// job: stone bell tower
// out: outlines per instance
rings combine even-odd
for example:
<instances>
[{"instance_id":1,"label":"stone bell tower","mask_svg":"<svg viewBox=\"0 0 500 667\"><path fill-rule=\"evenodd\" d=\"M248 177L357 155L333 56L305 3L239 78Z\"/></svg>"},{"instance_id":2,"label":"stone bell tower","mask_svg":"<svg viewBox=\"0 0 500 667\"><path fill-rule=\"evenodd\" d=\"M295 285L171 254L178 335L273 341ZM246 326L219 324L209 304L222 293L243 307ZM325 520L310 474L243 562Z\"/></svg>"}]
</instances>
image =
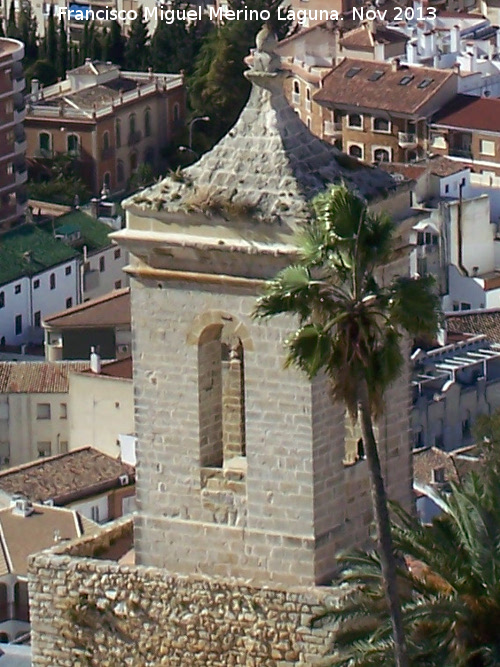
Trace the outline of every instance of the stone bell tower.
<instances>
[{"instance_id":1,"label":"stone bell tower","mask_svg":"<svg viewBox=\"0 0 500 667\"><path fill-rule=\"evenodd\" d=\"M297 324L286 316L264 323L250 318L262 285L295 257L294 234L310 217L310 199L333 183L342 180L370 200L395 187L388 175L374 168L344 169L336 149L312 135L285 101L282 88L285 74L280 70L272 35L262 32L248 77L253 84L250 99L236 124L223 140L194 165L127 200L127 228L114 236L131 252L135 400L138 447L137 515L135 533L137 563L167 568L173 574L201 573L248 579L258 584L311 585L327 581L335 569L335 553L342 548L363 544L367 539L371 517L366 461L347 465L344 407L332 404L324 376L311 381L297 370L283 370L284 340ZM398 386L389 392L387 416L379 426L381 455L390 495L409 506L411 495L411 472L408 413L409 403L408 376L403 376Z\"/></svg>"}]
</instances>

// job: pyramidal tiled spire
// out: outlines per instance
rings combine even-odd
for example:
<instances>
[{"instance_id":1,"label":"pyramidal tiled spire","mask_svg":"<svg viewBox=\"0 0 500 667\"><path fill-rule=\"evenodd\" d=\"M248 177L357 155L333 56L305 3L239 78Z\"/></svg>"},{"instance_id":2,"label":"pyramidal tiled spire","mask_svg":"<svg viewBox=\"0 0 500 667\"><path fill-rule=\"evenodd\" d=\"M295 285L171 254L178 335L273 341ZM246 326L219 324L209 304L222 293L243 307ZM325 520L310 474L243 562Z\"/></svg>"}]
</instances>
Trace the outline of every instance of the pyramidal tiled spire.
<instances>
[{"instance_id":1,"label":"pyramidal tiled spire","mask_svg":"<svg viewBox=\"0 0 500 667\"><path fill-rule=\"evenodd\" d=\"M391 176L379 169L359 164L312 134L289 105L283 93L283 82L287 74L279 68L280 61L274 52L276 38L264 28L257 37L257 48L253 54L252 65L246 75L253 85L250 97L237 122L224 138L197 162L184 170L180 176L170 176L148 190L139 193L130 199L127 203L169 213L192 212L205 213L208 217L220 215L230 218L232 214L245 217L245 211L254 221L288 226L291 230L310 216L310 200L330 185L343 181L368 200L384 195L396 185Z\"/></svg>"}]
</instances>

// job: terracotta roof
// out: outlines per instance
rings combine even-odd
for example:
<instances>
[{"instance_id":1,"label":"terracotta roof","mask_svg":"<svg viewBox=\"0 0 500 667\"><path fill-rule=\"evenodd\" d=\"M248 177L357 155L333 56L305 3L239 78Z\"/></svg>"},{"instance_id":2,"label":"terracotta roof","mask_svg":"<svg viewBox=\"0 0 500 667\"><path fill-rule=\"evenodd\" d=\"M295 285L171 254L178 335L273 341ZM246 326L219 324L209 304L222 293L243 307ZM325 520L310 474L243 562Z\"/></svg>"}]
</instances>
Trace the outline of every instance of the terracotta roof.
<instances>
[{"instance_id":1,"label":"terracotta roof","mask_svg":"<svg viewBox=\"0 0 500 667\"><path fill-rule=\"evenodd\" d=\"M450 159L445 156L437 156L430 159L427 163L429 171L431 174L444 177L452 175L466 169L470 169L470 165L453 160Z\"/></svg>"},{"instance_id":2,"label":"terracotta roof","mask_svg":"<svg viewBox=\"0 0 500 667\"><path fill-rule=\"evenodd\" d=\"M101 372L97 375L124 379L133 379L133 369L132 358L129 357L124 359L110 362L105 364L101 367ZM96 375L92 370L86 369L83 373L91 375Z\"/></svg>"},{"instance_id":3,"label":"terracotta roof","mask_svg":"<svg viewBox=\"0 0 500 667\"><path fill-rule=\"evenodd\" d=\"M35 504L33 507L34 511L30 516L16 515L10 507L0 510L1 544L4 554L4 565L6 571L0 571L0 575L11 573L26 577L29 556L45 549L55 546L55 537L71 540L81 536L84 532L78 513L68 509L51 507ZM101 530L97 524L87 521L86 526L91 527L96 534Z\"/></svg>"},{"instance_id":4,"label":"terracotta roof","mask_svg":"<svg viewBox=\"0 0 500 667\"><path fill-rule=\"evenodd\" d=\"M314 100L325 105L339 107L346 106L380 110L394 113L415 114L456 74L450 70L440 70L422 67L410 67L400 65L396 70L391 63L368 61L346 58L323 78L323 87L314 95ZM403 85L406 77L411 77L407 84Z\"/></svg>"},{"instance_id":5,"label":"terracotta roof","mask_svg":"<svg viewBox=\"0 0 500 667\"><path fill-rule=\"evenodd\" d=\"M45 502L52 499L55 504L61 505L122 486L119 478L123 475L128 475L131 484L135 478L135 471L133 467L98 451L90 447L85 447L68 453L38 460L0 472L0 491L10 496L20 494L34 502Z\"/></svg>"},{"instance_id":6,"label":"terracotta roof","mask_svg":"<svg viewBox=\"0 0 500 667\"><path fill-rule=\"evenodd\" d=\"M392 174L401 174L406 178L412 180L416 180L426 173L444 177L457 173L466 169L470 169L470 165L454 160L449 159L445 156L435 156L427 160L416 163L407 163L385 162L379 164L380 168Z\"/></svg>"},{"instance_id":7,"label":"terracotta roof","mask_svg":"<svg viewBox=\"0 0 500 667\"><path fill-rule=\"evenodd\" d=\"M46 318L42 324L51 328L73 328L84 327L89 328L94 327L131 325L130 300L130 288L123 288L109 293L101 297L86 302Z\"/></svg>"},{"instance_id":8,"label":"terracotta roof","mask_svg":"<svg viewBox=\"0 0 500 667\"><path fill-rule=\"evenodd\" d=\"M348 32L341 38L340 43L343 47L365 49L372 49L375 43L389 44L392 43L399 43L404 44L408 39L403 33L391 30L381 25L376 26L375 30L372 32L367 24L364 24Z\"/></svg>"},{"instance_id":9,"label":"terracotta roof","mask_svg":"<svg viewBox=\"0 0 500 667\"><path fill-rule=\"evenodd\" d=\"M118 359L118 361L112 361L102 365L100 373L95 373L88 368L82 372L88 375L102 375L109 377L121 378L127 380L131 380L133 377L132 356L125 359Z\"/></svg>"},{"instance_id":10,"label":"terracotta roof","mask_svg":"<svg viewBox=\"0 0 500 667\"><path fill-rule=\"evenodd\" d=\"M483 334L487 336L490 341L500 343L500 308L454 312L446 315L446 327L448 332L458 334Z\"/></svg>"},{"instance_id":11,"label":"terracotta roof","mask_svg":"<svg viewBox=\"0 0 500 667\"><path fill-rule=\"evenodd\" d=\"M69 371L83 371L89 368L89 361L62 361L52 362L31 361L27 362L0 362L0 394L17 393L65 393L69 391Z\"/></svg>"},{"instance_id":12,"label":"terracotta roof","mask_svg":"<svg viewBox=\"0 0 500 667\"><path fill-rule=\"evenodd\" d=\"M416 180L426 173L427 167L421 164L412 164L389 162L381 162L379 165L380 168L392 174L400 174L410 180Z\"/></svg>"},{"instance_id":13,"label":"terracotta roof","mask_svg":"<svg viewBox=\"0 0 500 667\"><path fill-rule=\"evenodd\" d=\"M461 94L455 97L436 114L433 120L433 125L482 130L492 132L500 132L500 99L481 97L475 97Z\"/></svg>"},{"instance_id":14,"label":"terracotta roof","mask_svg":"<svg viewBox=\"0 0 500 667\"><path fill-rule=\"evenodd\" d=\"M433 481L433 470L441 468L444 469L444 483L447 484L451 481L457 482L466 474L479 465L479 461L472 458L475 453L475 446L473 445L449 452L433 447L418 449L413 451L413 458L414 480L421 486L432 485ZM460 458L463 454L470 455L468 459Z\"/></svg>"}]
</instances>

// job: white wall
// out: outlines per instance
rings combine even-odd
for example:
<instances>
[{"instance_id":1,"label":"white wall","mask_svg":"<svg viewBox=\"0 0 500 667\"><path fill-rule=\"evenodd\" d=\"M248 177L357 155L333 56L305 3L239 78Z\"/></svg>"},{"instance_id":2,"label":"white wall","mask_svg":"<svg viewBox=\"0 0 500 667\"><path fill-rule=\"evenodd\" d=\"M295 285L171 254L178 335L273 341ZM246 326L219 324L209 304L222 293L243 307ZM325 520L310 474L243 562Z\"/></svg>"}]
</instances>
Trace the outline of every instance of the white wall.
<instances>
[{"instance_id":1,"label":"white wall","mask_svg":"<svg viewBox=\"0 0 500 667\"><path fill-rule=\"evenodd\" d=\"M69 428L69 446L70 450L90 445L116 459L120 454L119 437L122 432L135 432L134 419L133 383L131 379L125 379L87 373L70 373L70 383L68 400Z\"/></svg>"},{"instance_id":2,"label":"white wall","mask_svg":"<svg viewBox=\"0 0 500 667\"><path fill-rule=\"evenodd\" d=\"M5 337L7 345L18 345L29 342L41 342L43 338L43 330L34 328L35 312L40 311L42 320L46 317L67 308L67 301L70 297L74 306L80 302L79 258L75 258L30 277L23 277L0 287L0 291L5 293L5 307L0 309L0 338ZM22 318L22 332L16 336L15 329L15 317L20 314ZM50 275L55 274L55 289L50 289ZM21 286L20 294L15 294L16 286ZM39 287L34 287L39 281Z\"/></svg>"},{"instance_id":3,"label":"white wall","mask_svg":"<svg viewBox=\"0 0 500 667\"><path fill-rule=\"evenodd\" d=\"M83 300L93 299L104 295L116 289L129 286L129 276L122 270L128 263L128 251L115 245L95 252L87 257L86 268L83 263L81 268L82 274L82 296ZM104 261L104 271L100 270L102 257ZM117 284L118 280L120 283L119 287Z\"/></svg>"},{"instance_id":4,"label":"white wall","mask_svg":"<svg viewBox=\"0 0 500 667\"><path fill-rule=\"evenodd\" d=\"M109 505L107 493L102 495L93 497L91 499L82 501L77 501L68 505L68 507L78 512L83 516L91 520L101 523L108 521L109 517ZM98 519L96 514L93 514L93 511L98 513Z\"/></svg>"}]
</instances>

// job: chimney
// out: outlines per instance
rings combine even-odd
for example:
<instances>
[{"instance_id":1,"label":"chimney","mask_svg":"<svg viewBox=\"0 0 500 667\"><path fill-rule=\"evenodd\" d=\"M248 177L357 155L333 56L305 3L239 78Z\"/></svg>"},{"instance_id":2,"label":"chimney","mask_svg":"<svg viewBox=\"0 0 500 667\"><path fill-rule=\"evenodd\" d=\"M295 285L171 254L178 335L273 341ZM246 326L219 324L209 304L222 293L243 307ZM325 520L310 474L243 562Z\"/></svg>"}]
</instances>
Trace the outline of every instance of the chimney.
<instances>
[{"instance_id":1,"label":"chimney","mask_svg":"<svg viewBox=\"0 0 500 667\"><path fill-rule=\"evenodd\" d=\"M418 60L418 48L416 40L410 40L407 45L407 60L409 65L417 64Z\"/></svg>"},{"instance_id":2,"label":"chimney","mask_svg":"<svg viewBox=\"0 0 500 667\"><path fill-rule=\"evenodd\" d=\"M11 500L10 506L12 510L13 515L19 516L26 517L30 516L34 511L32 503L28 499L21 496L13 496Z\"/></svg>"},{"instance_id":3,"label":"chimney","mask_svg":"<svg viewBox=\"0 0 500 667\"><path fill-rule=\"evenodd\" d=\"M458 25L454 25L450 31L450 53L458 53L460 49L460 28Z\"/></svg>"},{"instance_id":4,"label":"chimney","mask_svg":"<svg viewBox=\"0 0 500 667\"><path fill-rule=\"evenodd\" d=\"M39 80L34 78L31 82L31 100L36 103L39 99L40 93L40 89Z\"/></svg>"},{"instance_id":5,"label":"chimney","mask_svg":"<svg viewBox=\"0 0 500 667\"><path fill-rule=\"evenodd\" d=\"M391 68L393 72L395 72L401 69L401 65L400 60L399 58L394 58L391 63Z\"/></svg>"},{"instance_id":6,"label":"chimney","mask_svg":"<svg viewBox=\"0 0 500 667\"><path fill-rule=\"evenodd\" d=\"M93 373L98 374L101 372L101 359L100 355L96 352L96 348L91 346L90 363L90 369Z\"/></svg>"}]
</instances>

